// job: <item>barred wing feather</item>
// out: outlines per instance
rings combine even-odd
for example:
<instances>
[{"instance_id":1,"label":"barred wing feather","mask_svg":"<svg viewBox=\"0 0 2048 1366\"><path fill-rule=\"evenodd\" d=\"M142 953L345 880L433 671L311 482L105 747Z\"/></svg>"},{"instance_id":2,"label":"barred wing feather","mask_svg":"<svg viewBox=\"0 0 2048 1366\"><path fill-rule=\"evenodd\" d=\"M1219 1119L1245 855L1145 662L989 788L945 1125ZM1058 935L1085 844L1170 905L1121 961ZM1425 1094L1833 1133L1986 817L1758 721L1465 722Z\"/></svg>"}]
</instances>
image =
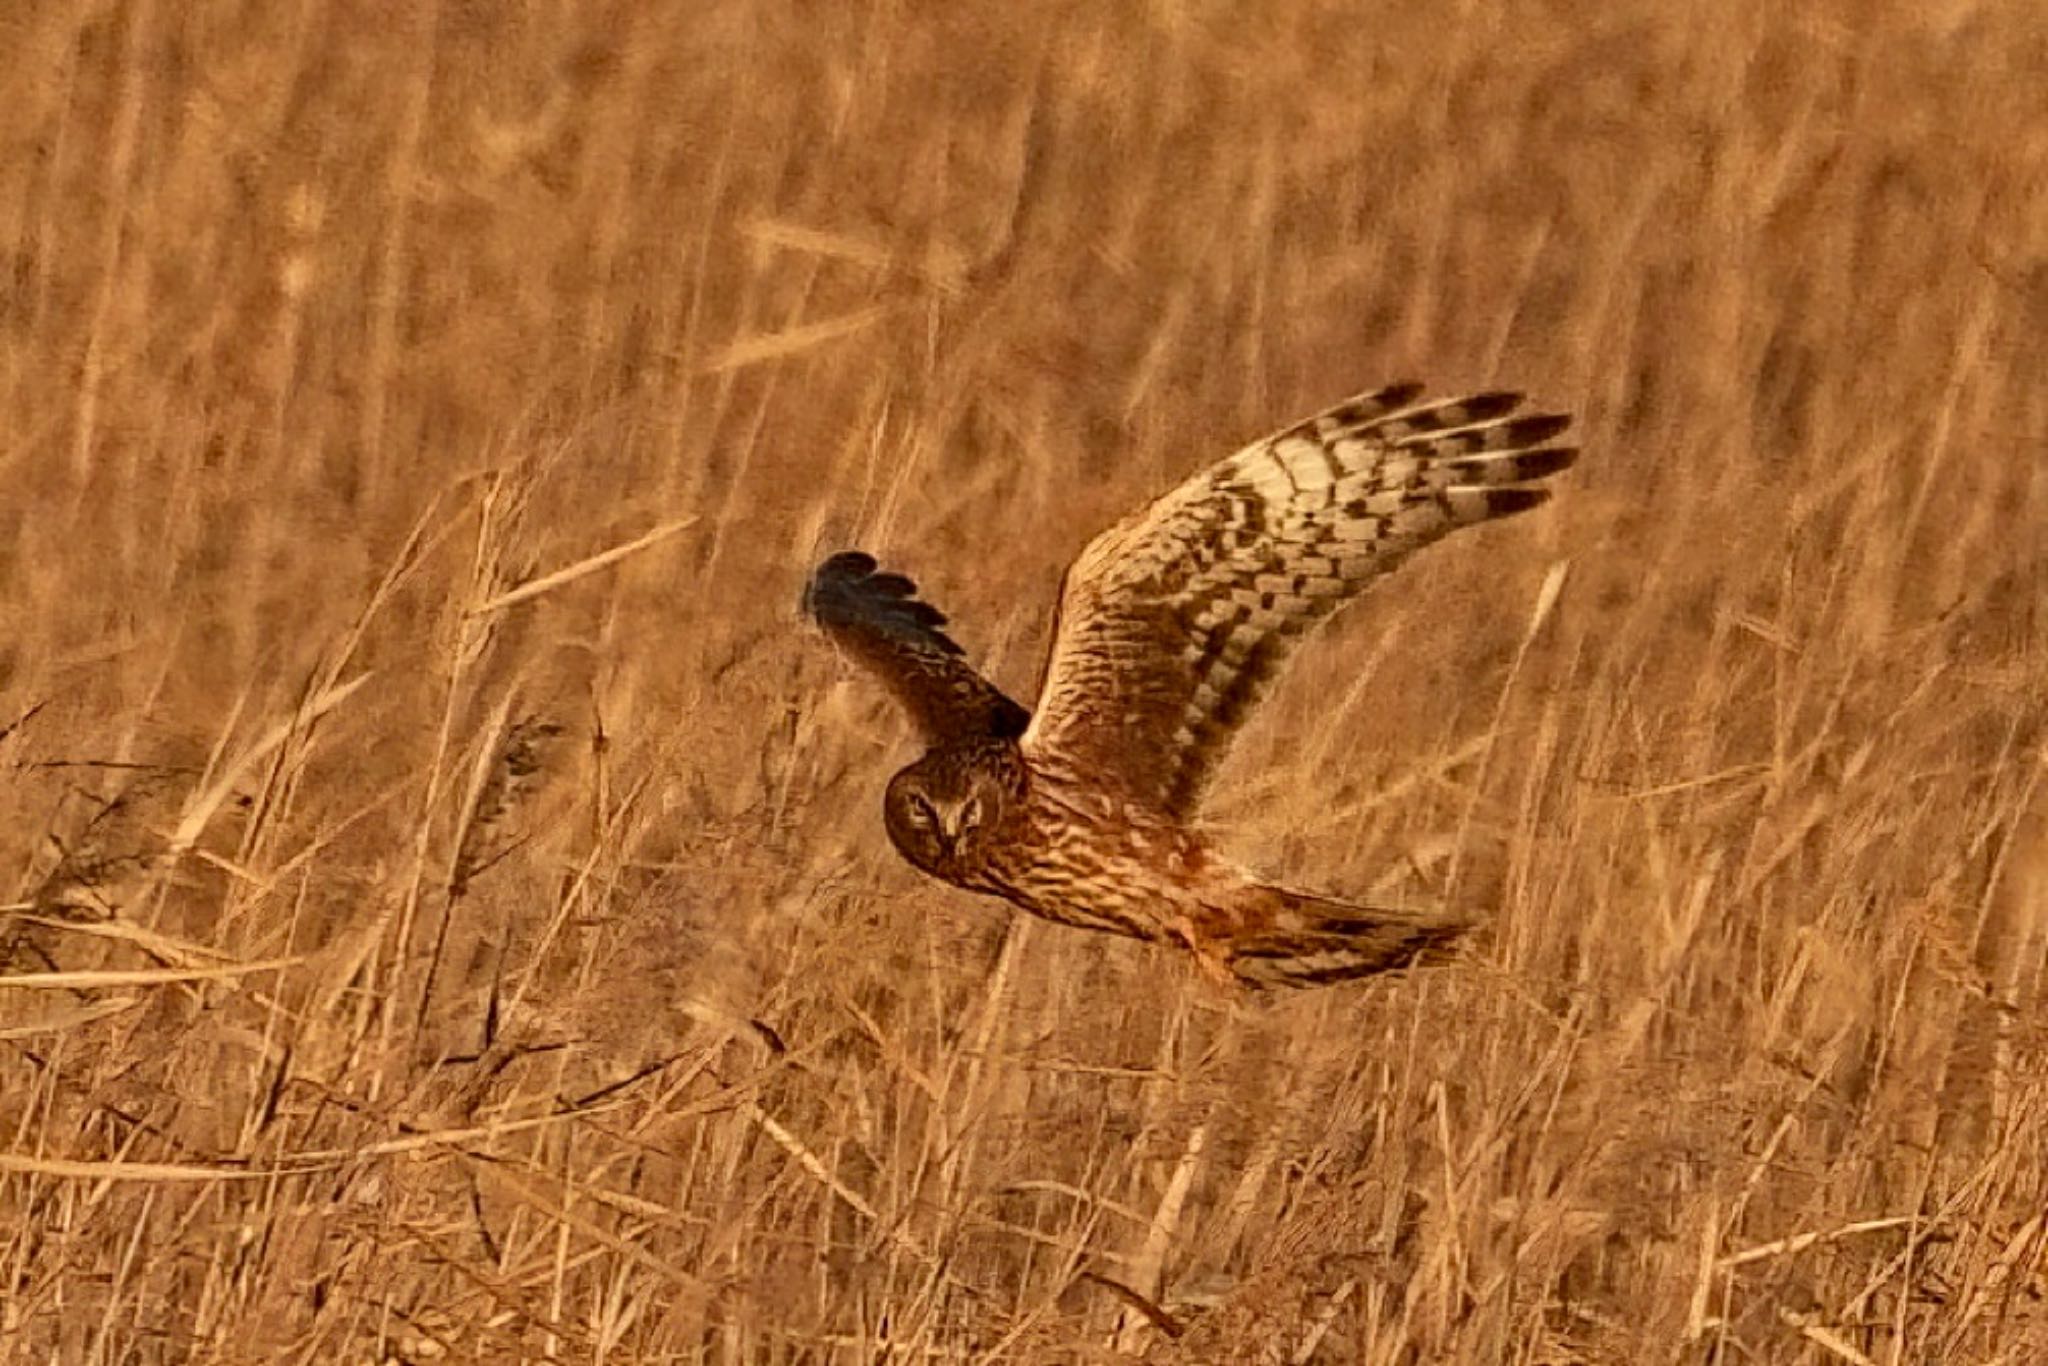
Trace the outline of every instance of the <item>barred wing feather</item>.
<instances>
[{"instance_id":1,"label":"barred wing feather","mask_svg":"<svg viewBox=\"0 0 2048 1366\"><path fill-rule=\"evenodd\" d=\"M1022 739L1028 756L1088 774L1168 816L1189 816L1236 730L1297 639L1414 552L1460 527L1528 510L1549 496L1528 484L1570 466L1577 451L1546 444L1570 423L1565 415L1518 415L1521 395L1497 392L1419 403L1420 386L1403 384L1360 395L1244 448L1095 538L1067 571L1036 717Z\"/></svg>"}]
</instances>

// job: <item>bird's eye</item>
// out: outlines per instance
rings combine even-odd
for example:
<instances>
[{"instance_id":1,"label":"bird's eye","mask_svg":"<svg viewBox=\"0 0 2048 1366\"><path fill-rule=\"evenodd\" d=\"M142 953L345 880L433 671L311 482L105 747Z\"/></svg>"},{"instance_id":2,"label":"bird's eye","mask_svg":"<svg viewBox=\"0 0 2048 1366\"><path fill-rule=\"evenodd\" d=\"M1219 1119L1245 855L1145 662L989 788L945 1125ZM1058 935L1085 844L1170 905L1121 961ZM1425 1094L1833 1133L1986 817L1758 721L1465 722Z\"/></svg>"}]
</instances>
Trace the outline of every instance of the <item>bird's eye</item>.
<instances>
[{"instance_id":1,"label":"bird's eye","mask_svg":"<svg viewBox=\"0 0 2048 1366\"><path fill-rule=\"evenodd\" d=\"M983 808L981 798L977 795L968 798L962 805L960 812L960 826L962 830L977 829L981 821Z\"/></svg>"},{"instance_id":2,"label":"bird's eye","mask_svg":"<svg viewBox=\"0 0 2048 1366\"><path fill-rule=\"evenodd\" d=\"M930 803L922 795L912 794L909 799L908 814L912 823L921 827L931 826L936 823L936 814Z\"/></svg>"}]
</instances>

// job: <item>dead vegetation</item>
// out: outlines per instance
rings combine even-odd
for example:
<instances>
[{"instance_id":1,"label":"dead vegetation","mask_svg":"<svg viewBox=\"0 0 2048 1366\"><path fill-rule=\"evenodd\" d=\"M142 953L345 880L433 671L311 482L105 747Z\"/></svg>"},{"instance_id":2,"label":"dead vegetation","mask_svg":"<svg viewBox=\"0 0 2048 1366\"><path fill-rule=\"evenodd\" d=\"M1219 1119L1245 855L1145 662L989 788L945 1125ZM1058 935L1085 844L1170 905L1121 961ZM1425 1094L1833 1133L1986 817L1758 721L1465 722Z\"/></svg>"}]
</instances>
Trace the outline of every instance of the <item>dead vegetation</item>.
<instances>
[{"instance_id":1,"label":"dead vegetation","mask_svg":"<svg viewBox=\"0 0 2048 1366\"><path fill-rule=\"evenodd\" d=\"M0 1359L45 1362L815 1361L2022 1362L2046 1358L2048 519L2047 45L2025 3L1555 6L810 6L774 0L539 6L138 4L11 11L0 72L0 767L15 888L0 931ZM880 838L877 796L910 742L884 701L796 625L797 588L821 553L858 542L914 573L1011 690L1028 691L1059 568L1109 518L1235 442L1354 389L1412 374L1441 389L1511 383L1578 412L1586 455L1550 512L1441 546L1306 650L1221 785L1236 849L1339 892L1398 882L1481 909L1487 927L1447 966L1232 1012L1149 949L1038 926L914 878Z\"/></svg>"}]
</instances>

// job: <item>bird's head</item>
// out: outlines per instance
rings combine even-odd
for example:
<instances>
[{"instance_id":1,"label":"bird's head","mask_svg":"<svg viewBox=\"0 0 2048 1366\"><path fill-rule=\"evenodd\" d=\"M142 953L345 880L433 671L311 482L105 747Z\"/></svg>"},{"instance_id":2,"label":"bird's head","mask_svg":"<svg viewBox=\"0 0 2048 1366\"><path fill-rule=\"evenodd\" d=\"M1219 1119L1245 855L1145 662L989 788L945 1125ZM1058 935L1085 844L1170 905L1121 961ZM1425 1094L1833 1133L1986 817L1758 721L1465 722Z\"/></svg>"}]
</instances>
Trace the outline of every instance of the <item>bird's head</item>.
<instances>
[{"instance_id":1,"label":"bird's head","mask_svg":"<svg viewBox=\"0 0 2048 1366\"><path fill-rule=\"evenodd\" d=\"M1023 766L1013 744L992 743L933 751L893 777L885 797L885 825L892 843L912 865L932 875L957 880L976 865L1020 796Z\"/></svg>"}]
</instances>

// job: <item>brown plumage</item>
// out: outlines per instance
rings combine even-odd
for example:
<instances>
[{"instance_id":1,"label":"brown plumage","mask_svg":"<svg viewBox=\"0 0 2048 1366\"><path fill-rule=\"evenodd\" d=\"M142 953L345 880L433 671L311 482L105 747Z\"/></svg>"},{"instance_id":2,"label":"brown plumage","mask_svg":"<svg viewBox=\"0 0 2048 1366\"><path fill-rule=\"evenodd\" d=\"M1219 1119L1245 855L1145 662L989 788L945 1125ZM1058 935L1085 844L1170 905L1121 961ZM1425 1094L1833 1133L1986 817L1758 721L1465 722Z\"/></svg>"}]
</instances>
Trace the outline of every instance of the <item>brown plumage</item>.
<instances>
[{"instance_id":1,"label":"brown plumage","mask_svg":"<svg viewBox=\"0 0 2048 1366\"><path fill-rule=\"evenodd\" d=\"M911 582L858 551L838 553L819 566L804 594L804 609L891 688L921 730L929 750L891 780L883 808L888 836L907 860L927 874L1064 924L1184 946L1208 974L1254 987L1317 985L1385 970L1461 930L1465 921L1448 915L1353 905L1268 885L1221 857L1192 825L1203 790L1245 715L1299 636L1414 552L1458 527L1534 508L1549 495L1527 484L1570 466L1575 449L1545 445L1569 424L1565 415L1516 415L1520 395L1494 393L1418 404L1419 385L1397 385L1356 397L1240 450L1095 538L1067 571L1036 717L975 672Z\"/></svg>"}]
</instances>

